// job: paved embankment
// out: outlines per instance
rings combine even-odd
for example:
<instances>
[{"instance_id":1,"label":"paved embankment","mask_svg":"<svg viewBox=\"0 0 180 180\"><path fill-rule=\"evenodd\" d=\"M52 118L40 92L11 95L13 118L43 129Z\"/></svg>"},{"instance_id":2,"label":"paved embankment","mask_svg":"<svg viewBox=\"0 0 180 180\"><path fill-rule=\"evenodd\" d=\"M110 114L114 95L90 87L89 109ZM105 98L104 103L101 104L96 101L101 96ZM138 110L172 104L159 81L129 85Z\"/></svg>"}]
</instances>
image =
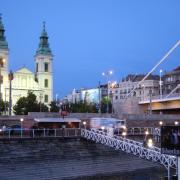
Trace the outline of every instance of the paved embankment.
<instances>
[{"instance_id":1,"label":"paved embankment","mask_svg":"<svg viewBox=\"0 0 180 180\"><path fill-rule=\"evenodd\" d=\"M155 163L140 159L139 158L125 153L120 151L116 151L109 147L98 144L84 140L76 139L72 140L36 141L24 141L20 143L14 142L7 143L5 144L1 143L0 154L0 179L5 180L43 180L66 179L94 179L92 180L99 179L103 180L107 179L112 180L118 179L135 180L154 180L159 179L166 173L165 169L161 166Z\"/></svg>"}]
</instances>

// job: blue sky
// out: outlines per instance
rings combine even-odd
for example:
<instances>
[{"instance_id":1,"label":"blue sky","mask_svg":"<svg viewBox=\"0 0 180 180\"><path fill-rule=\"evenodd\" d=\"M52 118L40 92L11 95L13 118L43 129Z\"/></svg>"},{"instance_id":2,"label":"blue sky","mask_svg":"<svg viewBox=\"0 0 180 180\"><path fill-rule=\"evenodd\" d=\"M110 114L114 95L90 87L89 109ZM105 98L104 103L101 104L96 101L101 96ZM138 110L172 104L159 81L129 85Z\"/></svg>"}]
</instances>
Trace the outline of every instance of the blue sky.
<instances>
[{"instance_id":1,"label":"blue sky","mask_svg":"<svg viewBox=\"0 0 180 180\"><path fill-rule=\"evenodd\" d=\"M53 64L54 70L54 94L59 94L59 97L66 95L74 88L78 89L84 86L88 88L97 86L99 81L103 83L107 80L101 75L103 71L107 71L112 68L114 73L111 79L118 80L130 73L147 73L180 38L180 10L180 0L98 0L32 0L28 1L22 0L0 0L0 11L3 15L3 22L6 30L5 34L9 44L10 52L10 69L15 71L25 65L34 72L34 61L33 57L38 46L39 38L42 28L42 22L46 20L47 33L48 31L50 46L54 55L54 60ZM158 73L160 68L168 71L180 65L180 46L161 66L156 72Z\"/></svg>"}]
</instances>

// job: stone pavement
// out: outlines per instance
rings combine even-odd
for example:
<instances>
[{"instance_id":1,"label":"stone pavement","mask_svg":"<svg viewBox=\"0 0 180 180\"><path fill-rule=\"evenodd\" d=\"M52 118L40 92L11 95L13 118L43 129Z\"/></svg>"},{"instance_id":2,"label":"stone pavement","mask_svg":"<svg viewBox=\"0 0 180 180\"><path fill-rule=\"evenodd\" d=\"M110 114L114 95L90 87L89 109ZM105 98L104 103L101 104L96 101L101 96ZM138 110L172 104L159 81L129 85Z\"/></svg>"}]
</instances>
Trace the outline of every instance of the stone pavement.
<instances>
[{"instance_id":1,"label":"stone pavement","mask_svg":"<svg viewBox=\"0 0 180 180\"><path fill-rule=\"evenodd\" d=\"M156 180L160 179L165 175L166 171L163 167L155 163L150 162L146 160L139 159L139 158L125 153L120 151L116 151L113 149L100 144L96 144L92 142L87 142L86 140L78 139L65 139L63 140L48 140L28 141L19 143L17 142L12 142L4 144L2 142L0 145L0 180L58 180L65 179L88 180L94 180L98 179L105 180L114 180L118 179L127 180Z\"/></svg>"}]
</instances>

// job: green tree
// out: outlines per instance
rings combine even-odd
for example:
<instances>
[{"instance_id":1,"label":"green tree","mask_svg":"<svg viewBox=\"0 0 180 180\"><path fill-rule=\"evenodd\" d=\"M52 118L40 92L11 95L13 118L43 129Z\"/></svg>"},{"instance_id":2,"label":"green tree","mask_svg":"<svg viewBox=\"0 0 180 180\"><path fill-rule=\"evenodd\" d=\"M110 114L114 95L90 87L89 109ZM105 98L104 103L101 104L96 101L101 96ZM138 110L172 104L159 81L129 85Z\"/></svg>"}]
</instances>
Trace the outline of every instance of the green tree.
<instances>
[{"instance_id":1,"label":"green tree","mask_svg":"<svg viewBox=\"0 0 180 180\"><path fill-rule=\"evenodd\" d=\"M19 99L16 104L13 108L14 109L14 113L17 115L27 115L29 111L30 112L39 112L40 110L39 105L36 99L36 95L34 94L30 91L30 93L29 91L27 97L23 97L19 98Z\"/></svg>"},{"instance_id":2,"label":"green tree","mask_svg":"<svg viewBox=\"0 0 180 180\"><path fill-rule=\"evenodd\" d=\"M57 105L56 101L52 101L50 104L50 112L59 112L59 107Z\"/></svg>"},{"instance_id":3,"label":"green tree","mask_svg":"<svg viewBox=\"0 0 180 180\"><path fill-rule=\"evenodd\" d=\"M43 103L39 103L38 106L39 106L39 110L38 113L39 111L44 112L48 112L49 110L48 106Z\"/></svg>"},{"instance_id":4,"label":"green tree","mask_svg":"<svg viewBox=\"0 0 180 180\"><path fill-rule=\"evenodd\" d=\"M85 100L85 102L81 101L79 102L78 102L70 104L71 110L71 112L75 113L79 112L80 113L85 113L86 112L93 113L97 112L96 104L92 103L88 104L88 102L87 104Z\"/></svg>"},{"instance_id":5,"label":"green tree","mask_svg":"<svg viewBox=\"0 0 180 180\"><path fill-rule=\"evenodd\" d=\"M6 102L2 100L0 102L0 115L4 113L2 112L5 112L5 109L7 112L9 104L6 100Z\"/></svg>"}]
</instances>

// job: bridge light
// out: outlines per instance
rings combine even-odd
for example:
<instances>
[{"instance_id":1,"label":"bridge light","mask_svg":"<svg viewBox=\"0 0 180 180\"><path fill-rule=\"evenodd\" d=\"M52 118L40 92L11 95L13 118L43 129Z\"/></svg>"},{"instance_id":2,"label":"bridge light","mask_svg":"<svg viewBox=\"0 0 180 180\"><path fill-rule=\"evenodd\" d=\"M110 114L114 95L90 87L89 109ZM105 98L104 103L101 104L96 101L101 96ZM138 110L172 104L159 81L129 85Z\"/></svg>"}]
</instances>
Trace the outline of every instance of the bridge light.
<instances>
[{"instance_id":1,"label":"bridge light","mask_svg":"<svg viewBox=\"0 0 180 180\"><path fill-rule=\"evenodd\" d=\"M177 125L180 123L177 121L175 121L174 124Z\"/></svg>"},{"instance_id":2,"label":"bridge light","mask_svg":"<svg viewBox=\"0 0 180 180\"><path fill-rule=\"evenodd\" d=\"M163 124L162 120L161 122L160 120L159 125L162 126Z\"/></svg>"},{"instance_id":3,"label":"bridge light","mask_svg":"<svg viewBox=\"0 0 180 180\"><path fill-rule=\"evenodd\" d=\"M148 140L147 144L149 148L152 148L153 147L153 143L152 139L148 139Z\"/></svg>"},{"instance_id":4,"label":"bridge light","mask_svg":"<svg viewBox=\"0 0 180 180\"><path fill-rule=\"evenodd\" d=\"M122 132L122 136L124 137L128 134L126 132Z\"/></svg>"},{"instance_id":5,"label":"bridge light","mask_svg":"<svg viewBox=\"0 0 180 180\"><path fill-rule=\"evenodd\" d=\"M145 135L148 135L149 134L148 129L146 132L145 130Z\"/></svg>"},{"instance_id":6,"label":"bridge light","mask_svg":"<svg viewBox=\"0 0 180 180\"><path fill-rule=\"evenodd\" d=\"M125 130L126 130L126 126L124 125L121 127Z\"/></svg>"},{"instance_id":7,"label":"bridge light","mask_svg":"<svg viewBox=\"0 0 180 180\"><path fill-rule=\"evenodd\" d=\"M84 128L86 129L86 121L83 121Z\"/></svg>"},{"instance_id":8,"label":"bridge light","mask_svg":"<svg viewBox=\"0 0 180 180\"><path fill-rule=\"evenodd\" d=\"M105 127L103 126L101 128L104 132Z\"/></svg>"}]
</instances>

